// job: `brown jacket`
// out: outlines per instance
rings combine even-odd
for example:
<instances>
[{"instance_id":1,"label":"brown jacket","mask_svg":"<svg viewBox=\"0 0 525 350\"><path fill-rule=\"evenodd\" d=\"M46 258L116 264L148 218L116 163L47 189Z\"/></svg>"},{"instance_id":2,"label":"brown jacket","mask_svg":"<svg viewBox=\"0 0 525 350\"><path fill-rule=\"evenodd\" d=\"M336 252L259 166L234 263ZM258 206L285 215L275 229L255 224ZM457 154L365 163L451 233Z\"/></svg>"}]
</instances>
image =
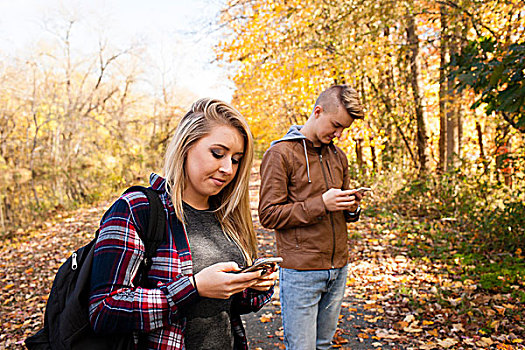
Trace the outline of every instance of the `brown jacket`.
<instances>
[{"instance_id":1,"label":"brown jacket","mask_svg":"<svg viewBox=\"0 0 525 350\"><path fill-rule=\"evenodd\" d=\"M265 228L275 229L278 253L283 259L282 267L301 270L317 270L343 267L348 261L348 241L346 221L357 221L360 215L352 216L342 211L328 212L323 203L322 194L331 188L349 189L348 161L342 150L333 144L321 146L320 155L312 143L299 132L300 126L292 126L285 138L273 142L271 147L265 153L261 166L261 182L259 208L259 220Z\"/></svg>"}]
</instances>

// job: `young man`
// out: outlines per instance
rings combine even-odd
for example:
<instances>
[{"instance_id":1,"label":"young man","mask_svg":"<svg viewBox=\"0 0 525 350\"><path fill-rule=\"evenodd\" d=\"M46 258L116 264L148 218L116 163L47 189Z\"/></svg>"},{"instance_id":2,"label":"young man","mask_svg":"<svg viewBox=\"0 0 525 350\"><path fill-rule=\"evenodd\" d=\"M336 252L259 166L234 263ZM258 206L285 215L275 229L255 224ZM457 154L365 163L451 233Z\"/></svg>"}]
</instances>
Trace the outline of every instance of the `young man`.
<instances>
[{"instance_id":1,"label":"young man","mask_svg":"<svg viewBox=\"0 0 525 350\"><path fill-rule=\"evenodd\" d=\"M332 143L332 139L337 137L357 119L362 119L364 114L356 91L345 85L335 85L321 93L308 120L304 126L293 125L283 138L274 142L264 155L261 167L261 183L259 209L260 222L264 227L274 229L276 233L278 253L283 259L280 271L280 294L285 343L287 349L329 349L336 329L346 282L348 253L346 223L359 220L361 194L349 189L348 161L343 151Z\"/></svg>"}]
</instances>

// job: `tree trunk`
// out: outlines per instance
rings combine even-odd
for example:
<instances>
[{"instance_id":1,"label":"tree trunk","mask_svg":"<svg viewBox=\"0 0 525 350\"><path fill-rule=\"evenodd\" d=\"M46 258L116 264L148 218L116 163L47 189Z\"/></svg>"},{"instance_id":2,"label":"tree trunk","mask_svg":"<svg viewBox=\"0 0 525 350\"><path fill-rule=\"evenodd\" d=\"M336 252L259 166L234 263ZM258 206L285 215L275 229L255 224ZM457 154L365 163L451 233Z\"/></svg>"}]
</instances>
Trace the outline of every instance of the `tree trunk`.
<instances>
[{"instance_id":1,"label":"tree trunk","mask_svg":"<svg viewBox=\"0 0 525 350\"><path fill-rule=\"evenodd\" d=\"M500 174L503 175L504 182L507 186L512 187L512 181L513 167L511 155L511 144L510 127L508 124L498 126L496 131L495 144L496 150L495 154L496 168L498 176L498 181L500 181Z\"/></svg>"},{"instance_id":2,"label":"tree trunk","mask_svg":"<svg viewBox=\"0 0 525 350\"><path fill-rule=\"evenodd\" d=\"M2 230L2 231L5 235L6 230L5 221L3 211L4 197L2 196L0 196L0 223Z\"/></svg>"},{"instance_id":3,"label":"tree trunk","mask_svg":"<svg viewBox=\"0 0 525 350\"><path fill-rule=\"evenodd\" d=\"M441 24L440 66L440 77L439 100L439 114L440 122L439 145L439 151L438 172L443 173L446 168L446 108L447 94L448 92L446 78L447 80L447 73L446 69L447 61L446 57L447 53L447 45L448 37L446 33L448 29L447 20L447 9L444 5L440 6Z\"/></svg>"},{"instance_id":4,"label":"tree trunk","mask_svg":"<svg viewBox=\"0 0 525 350\"><path fill-rule=\"evenodd\" d=\"M484 174L488 173L488 163L486 158L485 155L483 143L483 133L479 121L476 121L476 129L477 133L478 143L480 154L480 160L482 161L484 168Z\"/></svg>"},{"instance_id":5,"label":"tree trunk","mask_svg":"<svg viewBox=\"0 0 525 350\"><path fill-rule=\"evenodd\" d=\"M372 145L374 144L373 137L370 141L370 146L372 161L373 168L374 172L377 172L377 161L376 157L375 146Z\"/></svg>"},{"instance_id":6,"label":"tree trunk","mask_svg":"<svg viewBox=\"0 0 525 350\"><path fill-rule=\"evenodd\" d=\"M363 165L363 159L362 142L362 138L357 138L356 140L355 138L356 146L356 156L359 169L360 173L363 174L364 174Z\"/></svg>"},{"instance_id":7,"label":"tree trunk","mask_svg":"<svg viewBox=\"0 0 525 350\"><path fill-rule=\"evenodd\" d=\"M463 127L463 115L465 115L469 112L465 112L466 108L462 100L463 95L460 91L457 95L456 99L458 99L458 111L457 115L458 133L458 147L457 145L458 153L458 157L461 158L462 156ZM460 54L463 54L464 49L466 48L468 44L467 35L469 28L468 22L463 19L461 29L460 27L456 27L458 49Z\"/></svg>"},{"instance_id":8,"label":"tree trunk","mask_svg":"<svg viewBox=\"0 0 525 350\"><path fill-rule=\"evenodd\" d=\"M37 97L36 90L37 90L36 83L36 77L35 68L33 65L33 72L32 79L33 77L32 86L32 91L31 112L35 129L30 152L29 169L31 172L31 186L34 198L37 208L40 208L40 202L36 188L35 177L35 169L34 165L35 151L37 147L38 135L41 125L38 124L37 112L36 111L36 105L35 107Z\"/></svg>"},{"instance_id":9,"label":"tree trunk","mask_svg":"<svg viewBox=\"0 0 525 350\"><path fill-rule=\"evenodd\" d=\"M462 150L463 130L463 120L462 116L464 111L462 106L461 105L461 95L456 98L460 99L458 107L456 117L457 115L457 125L458 133L457 146L458 158L461 159L462 157Z\"/></svg>"},{"instance_id":10,"label":"tree trunk","mask_svg":"<svg viewBox=\"0 0 525 350\"><path fill-rule=\"evenodd\" d=\"M484 160L485 158L485 156L483 144L483 135L479 121L476 121L476 129L478 138L478 142L480 153L480 159Z\"/></svg>"},{"instance_id":11,"label":"tree trunk","mask_svg":"<svg viewBox=\"0 0 525 350\"><path fill-rule=\"evenodd\" d=\"M448 89L447 93L446 108L446 131L447 139L446 143L447 147L446 153L447 155L447 171L449 172L454 171L457 165L457 161L459 158L459 151L458 146L459 136L458 109L454 107L454 97L453 95L454 85L452 80L448 80L447 85ZM450 40L448 47L450 56L457 52L457 45L453 41L455 40Z\"/></svg>"},{"instance_id":12,"label":"tree trunk","mask_svg":"<svg viewBox=\"0 0 525 350\"><path fill-rule=\"evenodd\" d=\"M410 146L410 142L401 128L395 119L395 117L393 114L392 107L389 100L381 93L377 87L373 82L370 77L367 77L371 85L375 92L380 98L384 104L387 111L391 118L392 123L387 125L389 129L393 124L401 137L404 143L412 161L415 167L417 167L417 162ZM391 146L392 151L391 156L394 160L395 155L392 147ZM391 144L393 144L392 140L387 141Z\"/></svg>"},{"instance_id":13,"label":"tree trunk","mask_svg":"<svg viewBox=\"0 0 525 350\"><path fill-rule=\"evenodd\" d=\"M411 48L410 57L410 61L411 83L414 100L414 104L417 124L417 142L419 166L419 176L423 177L427 171L427 159L426 150L427 142L426 123L423 111L422 100L419 85L419 79L420 73L418 64L419 44L418 38L416 34L416 28L414 16L412 13L407 13L407 40Z\"/></svg>"}]
</instances>

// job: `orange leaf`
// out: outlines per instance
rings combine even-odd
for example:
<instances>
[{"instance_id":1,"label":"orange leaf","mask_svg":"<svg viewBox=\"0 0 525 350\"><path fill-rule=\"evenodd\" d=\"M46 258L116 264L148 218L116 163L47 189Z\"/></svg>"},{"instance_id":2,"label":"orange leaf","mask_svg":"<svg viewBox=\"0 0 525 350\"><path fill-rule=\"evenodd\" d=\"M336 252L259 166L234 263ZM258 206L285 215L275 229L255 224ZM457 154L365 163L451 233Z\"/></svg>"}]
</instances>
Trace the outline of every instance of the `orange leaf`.
<instances>
[{"instance_id":1,"label":"orange leaf","mask_svg":"<svg viewBox=\"0 0 525 350\"><path fill-rule=\"evenodd\" d=\"M270 313L266 313L268 314L263 314L260 318L260 322L264 323L271 322L272 320L272 314Z\"/></svg>"},{"instance_id":2,"label":"orange leaf","mask_svg":"<svg viewBox=\"0 0 525 350\"><path fill-rule=\"evenodd\" d=\"M428 334L434 337L438 337L438 330L436 329L431 330L427 331Z\"/></svg>"}]
</instances>

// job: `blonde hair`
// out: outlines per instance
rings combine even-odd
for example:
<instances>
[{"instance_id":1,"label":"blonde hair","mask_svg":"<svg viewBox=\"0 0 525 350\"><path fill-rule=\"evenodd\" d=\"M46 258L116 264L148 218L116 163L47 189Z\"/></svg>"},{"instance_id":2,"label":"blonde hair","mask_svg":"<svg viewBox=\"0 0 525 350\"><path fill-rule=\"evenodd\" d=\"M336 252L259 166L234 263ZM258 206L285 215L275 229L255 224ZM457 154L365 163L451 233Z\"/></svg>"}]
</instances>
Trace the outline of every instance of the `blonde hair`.
<instances>
[{"instance_id":1,"label":"blonde hair","mask_svg":"<svg viewBox=\"0 0 525 350\"><path fill-rule=\"evenodd\" d=\"M253 158L253 138L246 120L237 110L228 104L216 99L205 98L197 101L193 104L190 110L180 121L171 140L166 152L163 172L166 180L166 190L171 198L177 217L181 222L185 222L182 201L186 177L185 164L188 152L194 144L211 132L212 128L223 125L230 126L238 130L244 140L244 152L234 179L218 194L210 197L210 202L215 210L215 214L219 221L225 234L240 247L247 262L251 263L257 255L257 242L250 211L249 188L249 181Z\"/></svg>"},{"instance_id":2,"label":"blonde hair","mask_svg":"<svg viewBox=\"0 0 525 350\"><path fill-rule=\"evenodd\" d=\"M348 85L333 85L322 92L317 99L314 106L321 105L326 111L334 111L338 105L342 105L346 110L352 119L364 119L364 111L357 91Z\"/></svg>"}]
</instances>

